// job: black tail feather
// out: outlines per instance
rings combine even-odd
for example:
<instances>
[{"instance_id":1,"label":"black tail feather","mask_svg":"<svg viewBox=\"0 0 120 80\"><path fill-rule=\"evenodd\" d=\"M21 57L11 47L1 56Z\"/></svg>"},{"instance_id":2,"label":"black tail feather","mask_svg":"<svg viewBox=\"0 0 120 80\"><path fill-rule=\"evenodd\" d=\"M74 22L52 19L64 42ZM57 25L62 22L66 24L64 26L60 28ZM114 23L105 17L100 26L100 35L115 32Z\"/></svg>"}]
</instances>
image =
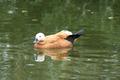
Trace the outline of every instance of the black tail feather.
<instances>
[{"instance_id":1,"label":"black tail feather","mask_svg":"<svg viewBox=\"0 0 120 80\"><path fill-rule=\"evenodd\" d=\"M74 33L66 38L66 40L67 40L73 43L75 39L80 37L80 36L84 34L84 29L83 29L79 31L75 33Z\"/></svg>"}]
</instances>

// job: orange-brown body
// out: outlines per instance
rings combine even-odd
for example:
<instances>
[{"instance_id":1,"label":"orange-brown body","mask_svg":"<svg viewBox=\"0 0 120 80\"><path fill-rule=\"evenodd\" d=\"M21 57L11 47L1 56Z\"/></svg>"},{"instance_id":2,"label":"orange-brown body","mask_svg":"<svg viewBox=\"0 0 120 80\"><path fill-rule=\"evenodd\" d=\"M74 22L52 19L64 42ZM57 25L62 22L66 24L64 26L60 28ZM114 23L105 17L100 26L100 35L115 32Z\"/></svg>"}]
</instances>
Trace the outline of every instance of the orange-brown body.
<instances>
[{"instance_id":1,"label":"orange-brown body","mask_svg":"<svg viewBox=\"0 0 120 80\"><path fill-rule=\"evenodd\" d=\"M74 45L69 41L65 39L65 38L69 36L69 35L63 32L58 32L58 33L51 35L46 36L44 40L43 41L39 41L34 44L34 48L39 48L37 49L44 48L66 48L71 47Z\"/></svg>"}]
</instances>

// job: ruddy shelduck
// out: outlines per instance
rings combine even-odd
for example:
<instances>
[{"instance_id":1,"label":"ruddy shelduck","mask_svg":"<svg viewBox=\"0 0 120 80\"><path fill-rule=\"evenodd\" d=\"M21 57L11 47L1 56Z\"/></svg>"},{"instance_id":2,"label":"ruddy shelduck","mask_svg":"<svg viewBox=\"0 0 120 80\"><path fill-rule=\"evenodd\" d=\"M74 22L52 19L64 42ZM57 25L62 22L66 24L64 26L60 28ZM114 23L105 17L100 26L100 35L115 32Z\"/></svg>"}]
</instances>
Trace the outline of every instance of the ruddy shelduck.
<instances>
[{"instance_id":1,"label":"ruddy shelduck","mask_svg":"<svg viewBox=\"0 0 120 80\"><path fill-rule=\"evenodd\" d=\"M84 30L83 29L75 33L73 33L67 30L63 30L55 34L50 35L46 36L42 33L37 33L35 37L34 46L34 48L40 49L43 48L65 48L72 47L75 40L76 41L75 39L79 38L82 34L83 34Z\"/></svg>"}]
</instances>

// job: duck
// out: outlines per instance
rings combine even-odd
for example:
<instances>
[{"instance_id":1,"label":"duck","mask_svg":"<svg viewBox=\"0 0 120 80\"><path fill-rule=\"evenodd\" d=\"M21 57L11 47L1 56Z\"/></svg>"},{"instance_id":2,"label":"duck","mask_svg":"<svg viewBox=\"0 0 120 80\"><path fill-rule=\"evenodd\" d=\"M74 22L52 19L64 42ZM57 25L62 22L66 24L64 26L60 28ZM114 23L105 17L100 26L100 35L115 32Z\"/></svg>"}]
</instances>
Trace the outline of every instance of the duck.
<instances>
[{"instance_id":1,"label":"duck","mask_svg":"<svg viewBox=\"0 0 120 80\"><path fill-rule=\"evenodd\" d=\"M34 48L39 49L44 49L59 48L68 48L73 47L73 45L76 40L77 39L82 35L84 34L84 29L79 30L78 32L72 33L71 31L67 30L63 30L54 34L49 35L45 36L45 34L41 32L37 33L34 38L35 38L33 42L34 44Z\"/></svg>"}]
</instances>

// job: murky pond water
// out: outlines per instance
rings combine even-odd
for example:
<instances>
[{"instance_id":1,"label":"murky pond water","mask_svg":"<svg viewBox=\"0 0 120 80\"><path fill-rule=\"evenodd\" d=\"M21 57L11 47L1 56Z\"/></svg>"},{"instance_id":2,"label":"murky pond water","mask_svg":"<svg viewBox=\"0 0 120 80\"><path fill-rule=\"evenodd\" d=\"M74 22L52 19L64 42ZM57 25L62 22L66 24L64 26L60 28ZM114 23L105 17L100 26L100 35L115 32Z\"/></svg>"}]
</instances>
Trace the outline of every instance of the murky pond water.
<instances>
[{"instance_id":1,"label":"murky pond water","mask_svg":"<svg viewBox=\"0 0 120 80\"><path fill-rule=\"evenodd\" d=\"M0 80L119 80L120 78L120 22L120 7L119 0L0 0ZM44 32L47 36L47 34L51 34L66 29L75 32L83 28L85 29L85 35L80 38L74 45L73 49L62 49L46 50L42 50L38 53L33 47L33 38L35 34L39 32Z\"/></svg>"}]
</instances>

